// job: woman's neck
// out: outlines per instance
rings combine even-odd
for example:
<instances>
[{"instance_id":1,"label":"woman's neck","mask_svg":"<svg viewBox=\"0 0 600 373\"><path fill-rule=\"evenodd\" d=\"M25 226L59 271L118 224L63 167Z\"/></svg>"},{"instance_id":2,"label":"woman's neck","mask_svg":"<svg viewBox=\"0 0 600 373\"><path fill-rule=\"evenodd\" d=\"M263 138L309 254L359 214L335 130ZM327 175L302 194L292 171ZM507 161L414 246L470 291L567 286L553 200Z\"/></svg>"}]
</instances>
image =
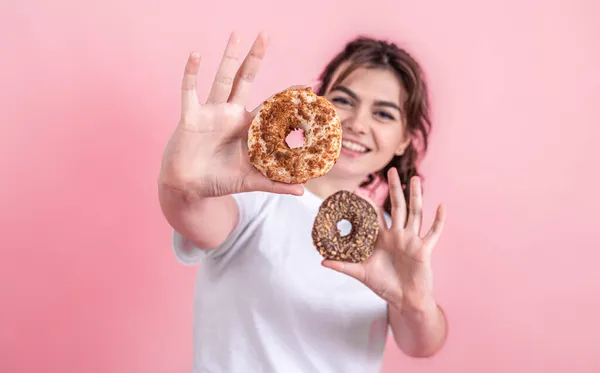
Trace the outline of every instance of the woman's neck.
<instances>
[{"instance_id":1,"label":"woman's neck","mask_svg":"<svg viewBox=\"0 0 600 373\"><path fill-rule=\"evenodd\" d=\"M313 194L322 199L324 199L341 190L346 190L354 192L366 178L339 178L329 174L327 174L319 178L313 179L306 182L304 186Z\"/></svg>"}]
</instances>

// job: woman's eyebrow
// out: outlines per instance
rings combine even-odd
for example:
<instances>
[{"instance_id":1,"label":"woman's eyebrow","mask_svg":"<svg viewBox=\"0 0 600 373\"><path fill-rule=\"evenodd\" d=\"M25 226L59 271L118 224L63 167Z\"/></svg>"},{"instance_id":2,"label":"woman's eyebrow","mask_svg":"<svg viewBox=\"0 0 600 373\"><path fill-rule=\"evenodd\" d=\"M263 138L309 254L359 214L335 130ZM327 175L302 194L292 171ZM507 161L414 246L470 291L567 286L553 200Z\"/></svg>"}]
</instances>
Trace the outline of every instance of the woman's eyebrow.
<instances>
[{"instance_id":1,"label":"woman's eyebrow","mask_svg":"<svg viewBox=\"0 0 600 373\"><path fill-rule=\"evenodd\" d=\"M346 87L341 85L337 85L330 91L332 92L336 91L340 91L345 93L351 97L353 99L360 102L360 99L353 91Z\"/></svg>"},{"instance_id":2,"label":"woman's eyebrow","mask_svg":"<svg viewBox=\"0 0 600 373\"><path fill-rule=\"evenodd\" d=\"M357 94L350 89L342 85L336 85L331 91L331 92L338 91L346 93L349 96L354 100L358 102L360 102L361 101ZM401 110L400 106L393 102L389 101L383 101L379 100L381 101L377 101L373 104L376 106L388 107L393 108L397 110L402 113L402 108Z\"/></svg>"}]
</instances>

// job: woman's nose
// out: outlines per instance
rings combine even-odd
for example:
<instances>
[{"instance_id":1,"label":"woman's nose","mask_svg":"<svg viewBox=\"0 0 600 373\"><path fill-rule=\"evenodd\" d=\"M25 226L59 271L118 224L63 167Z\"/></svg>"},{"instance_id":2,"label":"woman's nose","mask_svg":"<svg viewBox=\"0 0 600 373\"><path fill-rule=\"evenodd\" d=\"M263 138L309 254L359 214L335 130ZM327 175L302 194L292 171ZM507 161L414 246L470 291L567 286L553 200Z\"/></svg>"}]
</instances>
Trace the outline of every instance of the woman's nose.
<instances>
[{"instance_id":1,"label":"woman's nose","mask_svg":"<svg viewBox=\"0 0 600 373\"><path fill-rule=\"evenodd\" d=\"M363 134L367 132L368 125L367 124L366 125L367 121L360 113L355 114L357 115L352 115L351 117L347 118L344 124L345 127L353 132L357 133L358 134Z\"/></svg>"}]
</instances>

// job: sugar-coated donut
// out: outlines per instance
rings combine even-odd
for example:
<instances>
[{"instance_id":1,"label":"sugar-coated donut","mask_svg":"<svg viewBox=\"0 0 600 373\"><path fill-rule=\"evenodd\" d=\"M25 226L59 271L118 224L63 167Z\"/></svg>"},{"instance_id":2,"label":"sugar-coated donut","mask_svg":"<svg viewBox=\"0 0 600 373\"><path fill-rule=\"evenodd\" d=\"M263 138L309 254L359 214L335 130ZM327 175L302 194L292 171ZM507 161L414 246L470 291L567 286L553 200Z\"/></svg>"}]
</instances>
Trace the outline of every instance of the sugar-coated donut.
<instances>
[{"instance_id":1,"label":"sugar-coated donut","mask_svg":"<svg viewBox=\"0 0 600 373\"><path fill-rule=\"evenodd\" d=\"M256 169L271 180L294 184L301 184L310 179L322 176L328 172L337 161L341 150L341 139L342 131L340 119L334 106L325 97L316 95L311 88L289 89L279 93L266 100L251 124L248 131L248 150L250 161ZM295 148L290 148L286 142L286 137L295 129L302 129L305 141L302 146Z\"/></svg>"},{"instance_id":2,"label":"sugar-coated donut","mask_svg":"<svg viewBox=\"0 0 600 373\"><path fill-rule=\"evenodd\" d=\"M376 210L369 202L353 193L348 191L342 190L325 199L320 207L314 222L312 232L313 243L320 254L326 259L350 262L363 262L372 254L379 231L379 222ZM348 220L352 226L349 234L342 236L336 224L343 220Z\"/></svg>"}]
</instances>

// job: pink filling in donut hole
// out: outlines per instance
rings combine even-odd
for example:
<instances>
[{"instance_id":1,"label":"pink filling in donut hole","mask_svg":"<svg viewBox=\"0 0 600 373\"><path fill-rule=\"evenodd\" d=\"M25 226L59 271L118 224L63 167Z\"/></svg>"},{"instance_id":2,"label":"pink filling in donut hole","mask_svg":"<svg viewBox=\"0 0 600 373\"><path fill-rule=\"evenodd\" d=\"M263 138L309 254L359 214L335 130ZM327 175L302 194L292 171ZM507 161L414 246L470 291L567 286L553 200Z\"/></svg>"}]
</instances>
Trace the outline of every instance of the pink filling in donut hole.
<instances>
[{"instance_id":1,"label":"pink filling in donut hole","mask_svg":"<svg viewBox=\"0 0 600 373\"><path fill-rule=\"evenodd\" d=\"M304 131L301 129L297 129L293 131L286 137L286 139L285 140L287 144L291 149L298 148L303 146L305 142Z\"/></svg>"}]
</instances>

